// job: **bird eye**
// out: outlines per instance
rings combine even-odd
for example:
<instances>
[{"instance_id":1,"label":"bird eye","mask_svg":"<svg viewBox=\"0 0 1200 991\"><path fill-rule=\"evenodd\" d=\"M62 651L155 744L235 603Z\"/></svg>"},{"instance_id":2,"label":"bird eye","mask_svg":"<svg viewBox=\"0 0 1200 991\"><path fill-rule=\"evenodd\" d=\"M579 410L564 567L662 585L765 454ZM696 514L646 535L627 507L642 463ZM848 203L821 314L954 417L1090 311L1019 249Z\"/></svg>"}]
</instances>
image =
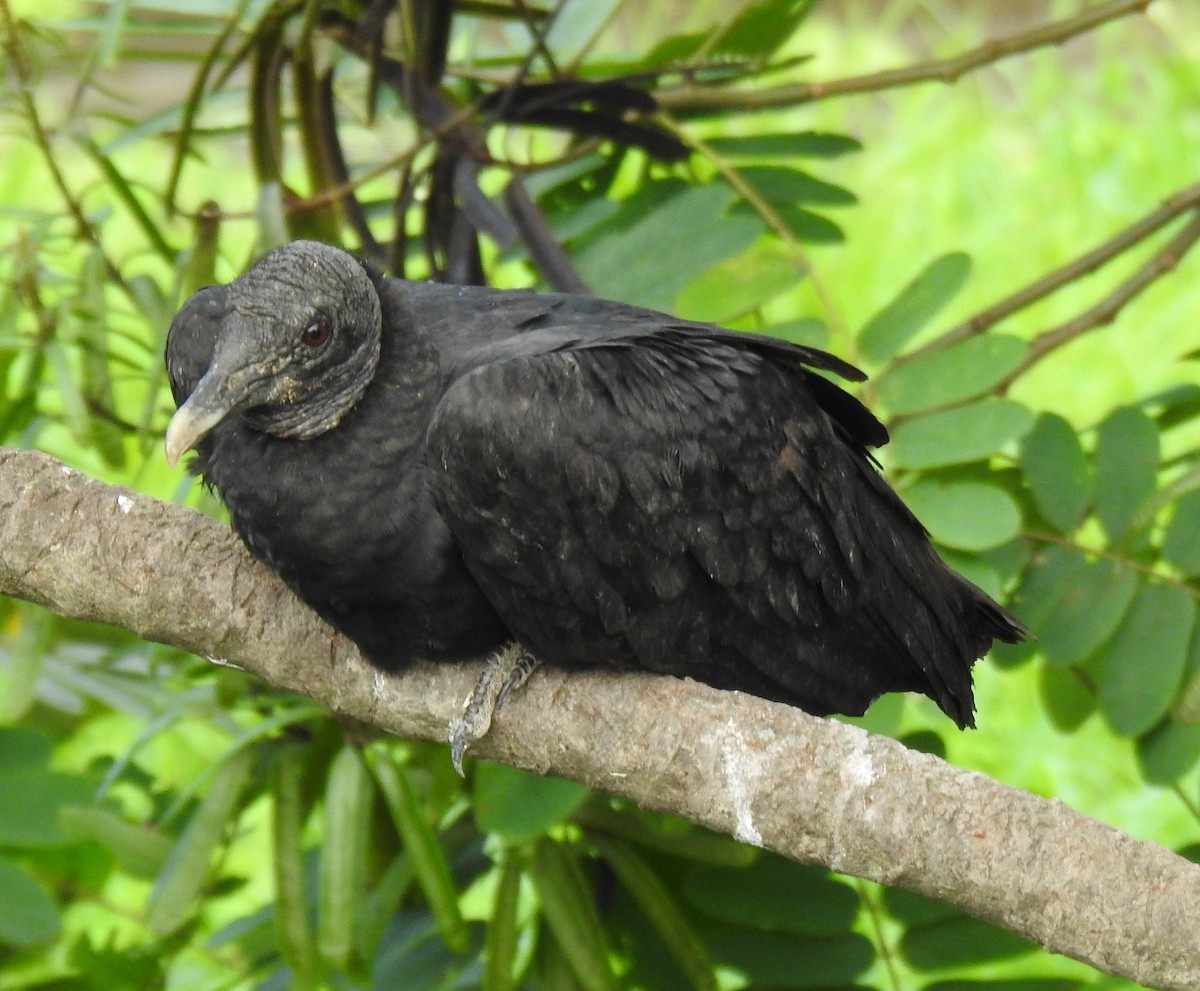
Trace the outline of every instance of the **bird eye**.
<instances>
[{"instance_id":1,"label":"bird eye","mask_svg":"<svg viewBox=\"0 0 1200 991\"><path fill-rule=\"evenodd\" d=\"M331 332L330 324L324 320L319 320L306 327L301 336L301 342L307 346L315 348L324 345L329 339Z\"/></svg>"}]
</instances>

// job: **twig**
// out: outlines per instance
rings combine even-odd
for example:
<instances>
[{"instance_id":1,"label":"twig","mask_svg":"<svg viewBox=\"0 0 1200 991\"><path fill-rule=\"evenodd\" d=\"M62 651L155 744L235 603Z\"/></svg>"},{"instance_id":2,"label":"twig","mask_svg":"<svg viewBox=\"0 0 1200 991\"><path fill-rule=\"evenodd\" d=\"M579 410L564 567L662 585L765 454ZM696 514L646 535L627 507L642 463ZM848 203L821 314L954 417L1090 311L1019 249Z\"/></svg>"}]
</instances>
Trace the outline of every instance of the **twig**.
<instances>
[{"instance_id":1,"label":"twig","mask_svg":"<svg viewBox=\"0 0 1200 991\"><path fill-rule=\"evenodd\" d=\"M1200 211L1165 246L1106 297L1072 319L1037 336L1030 344L1025 355L1015 368L990 390L1002 394L1023 373L1050 353L1092 329L1112 322L1123 307L1161 277L1174 269L1200 238Z\"/></svg>"},{"instance_id":2,"label":"twig","mask_svg":"<svg viewBox=\"0 0 1200 991\"><path fill-rule=\"evenodd\" d=\"M1153 0L1113 0L1087 9L1069 18L1005 37L988 41L955 57L930 61L905 67L828 81L795 84L756 90L742 90L688 85L656 91L654 95L661 108L677 112L692 112L725 109L754 110L787 106L835 96L879 91L929 81L953 82L966 73L1014 55L1062 42L1092 30L1107 22L1145 10Z\"/></svg>"},{"instance_id":3,"label":"twig","mask_svg":"<svg viewBox=\"0 0 1200 991\"><path fill-rule=\"evenodd\" d=\"M1163 201L1159 207L1091 250L978 313L921 347L898 357L895 364L910 362L984 332L1007 317L1043 298L1065 285L1096 270L1128 249L1151 235L1185 212L1200 207L1200 182L1177 192Z\"/></svg>"}]
</instances>

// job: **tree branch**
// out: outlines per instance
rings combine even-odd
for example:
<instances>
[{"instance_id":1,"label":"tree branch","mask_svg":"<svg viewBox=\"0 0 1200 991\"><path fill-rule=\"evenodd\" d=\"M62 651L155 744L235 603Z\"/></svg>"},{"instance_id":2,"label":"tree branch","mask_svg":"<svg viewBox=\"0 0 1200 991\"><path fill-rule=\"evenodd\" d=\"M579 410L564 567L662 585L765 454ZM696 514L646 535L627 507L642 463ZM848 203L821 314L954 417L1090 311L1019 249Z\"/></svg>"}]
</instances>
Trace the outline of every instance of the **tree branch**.
<instances>
[{"instance_id":1,"label":"tree branch","mask_svg":"<svg viewBox=\"0 0 1200 991\"><path fill-rule=\"evenodd\" d=\"M1057 269L1039 278L976 314L922 346L897 357L896 365L913 361L985 332L1011 315L1050 295L1066 285L1094 272L1166 226L1182 214L1200 211L1200 182L1180 190L1168 197L1157 207L1113 236ZM1186 238L1184 243L1176 244L1173 256L1177 261L1195 240ZM1174 266L1153 268L1160 276ZM1149 283L1139 280L1135 284L1140 289ZM1125 296L1121 305L1131 297Z\"/></svg>"},{"instance_id":2,"label":"tree branch","mask_svg":"<svg viewBox=\"0 0 1200 991\"><path fill-rule=\"evenodd\" d=\"M953 83L966 73L1011 56L1065 41L1092 30L1109 21L1144 11L1153 0L1111 0L1093 7L1086 7L1075 16L1001 38L993 39L954 57L830 81L793 84L756 90L734 89L712 86L690 85L654 90L654 97L662 109L678 113L700 113L724 109L755 110L784 107L824 98L884 90L929 81Z\"/></svg>"},{"instance_id":3,"label":"tree branch","mask_svg":"<svg viewBox=\"0 0 1200 991\"><path fill-rule=\"evenodd\" d=\"M1175 991L1200 987L1200 868L1151 843L1143 843L1063 807L838 722L811 717L793 708L680 680L645 675L567 674L544 669L508 704L477 752L521 767L566 777L796 858L940 899L1062 953L1147 986ZM408 737L440 739L478 672L478 665L418 665L396 678L375 671L247 553L230 530L196 513L93 481L40 453L0 449L0 592L49 606L64 615L119 625L145 637L239 665L282 688L302 692L344 714Z\"/></svg>"}]
</instances>

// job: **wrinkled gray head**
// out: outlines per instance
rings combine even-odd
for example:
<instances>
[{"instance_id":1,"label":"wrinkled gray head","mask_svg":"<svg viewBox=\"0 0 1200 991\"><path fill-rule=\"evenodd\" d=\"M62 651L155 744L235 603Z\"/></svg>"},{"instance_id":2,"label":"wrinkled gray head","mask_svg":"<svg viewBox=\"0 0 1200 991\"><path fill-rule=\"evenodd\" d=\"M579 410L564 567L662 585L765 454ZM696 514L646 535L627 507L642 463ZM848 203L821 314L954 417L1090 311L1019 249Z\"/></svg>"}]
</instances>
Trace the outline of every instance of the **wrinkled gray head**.
<instances>
[{"instance_id":1,"label":"wrinkled gray head","mask_svg":"<svg viewBox=\"0 0 1200 991\"><path fill-rule=\"evenodd\" d=\"M282 437L306 440L332 429L361 398L378 364L382 318L378 293L369 272L353 256L337 248L315 242L297 241L270 252L228 286L203 288L186 301L173 322L167 341L166 359L177 404L182 403L169 424L166 436L167 459L172 465L221 421L237 414L249 427Z\"/></svg>"}]
</instances>

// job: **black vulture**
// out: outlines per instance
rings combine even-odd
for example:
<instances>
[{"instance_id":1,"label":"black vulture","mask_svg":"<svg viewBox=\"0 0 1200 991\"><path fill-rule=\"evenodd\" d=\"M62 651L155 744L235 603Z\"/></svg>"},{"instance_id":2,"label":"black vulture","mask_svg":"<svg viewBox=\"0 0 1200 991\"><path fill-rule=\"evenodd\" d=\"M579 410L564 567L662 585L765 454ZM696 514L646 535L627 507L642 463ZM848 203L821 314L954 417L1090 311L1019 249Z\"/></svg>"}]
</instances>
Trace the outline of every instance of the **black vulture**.
<instances>
[{"instance_id":1,"label":"black vulture","mask_svg":"<svg viewBox=\"0 0 1200 991\"><path fill-rule=\"evenodd\" d=\"M166 360L177 409L165 437L169 462L195 448L194 470L221 496L246 546L376 665L394 671L415 658L454 661L492 650L527 669L533 657L563 668L603 667L673 674L795 705L814 714L861 714L882 692L913 691L929 695L960 727L973 725L972 664L998 639L1013 643L1026 632L999 605L940 561L921 525L884 481L867 449L887 442L887 431L861 403L814 369L861 381L858 369L823 351L584 296L389 280L341 249L302 240L270 252L230 284L200 289L181 307L168 334ZM491 705L480 726L460 727L457 751L487 726Z\"/></svg>"}]
</instances>

